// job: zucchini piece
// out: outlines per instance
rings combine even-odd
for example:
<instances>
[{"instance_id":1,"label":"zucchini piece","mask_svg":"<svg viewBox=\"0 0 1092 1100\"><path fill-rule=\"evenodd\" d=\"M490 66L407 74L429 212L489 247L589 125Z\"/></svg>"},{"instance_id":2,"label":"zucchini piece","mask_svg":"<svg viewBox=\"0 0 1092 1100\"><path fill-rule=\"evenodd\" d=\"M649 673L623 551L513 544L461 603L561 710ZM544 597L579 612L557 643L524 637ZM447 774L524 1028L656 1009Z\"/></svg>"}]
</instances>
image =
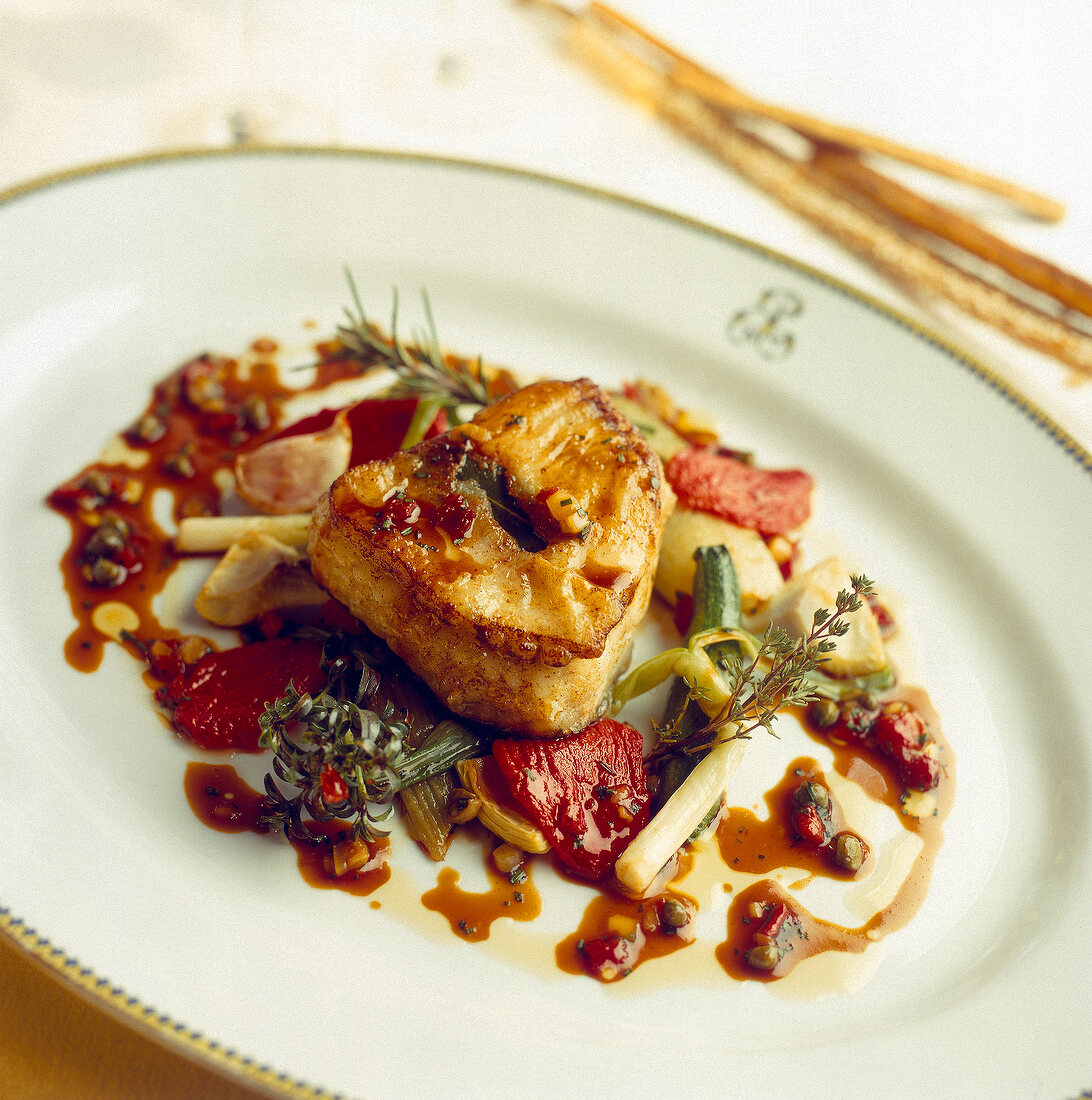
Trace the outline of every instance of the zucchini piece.
<instances>
[{"instance_id":1,"label":"zucchini piece","mask_svg":"<svg viewBox=\"0 0 1092 1100\"><path fill-rule=\"evenodd\" d=\"M687 638L688 644L695 635L708 631L740 629L742 621L739 579L730 552L723 546L699 547L694 553L694 611ZM673 684L658 727L662 745L684 740L706 724L708 717L684 680L678 679ZM653 816L658 813L693 770L701 758L699 753L674 753L664 757L657 772L659 782L650 807ZM734 640L711 645L706 652L714 662L730 654L739 654L739 645Z\"/></svg>"}]
</instances>

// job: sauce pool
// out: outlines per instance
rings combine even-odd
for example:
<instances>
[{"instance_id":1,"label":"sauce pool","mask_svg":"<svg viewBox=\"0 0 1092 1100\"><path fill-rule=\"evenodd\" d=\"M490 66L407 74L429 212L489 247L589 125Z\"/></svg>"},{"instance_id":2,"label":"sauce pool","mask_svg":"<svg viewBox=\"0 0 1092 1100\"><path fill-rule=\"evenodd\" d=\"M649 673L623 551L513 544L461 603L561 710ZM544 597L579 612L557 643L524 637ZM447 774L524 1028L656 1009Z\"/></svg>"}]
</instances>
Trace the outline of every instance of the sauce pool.
<instances>
[{"instance_id":1,"label":"sauce pool","mask_svg":"<svg viewBox=\"0 0 1092 1100\"><path fill-rule=\"evenodd\" d=\"M186 768L184 783L187 799L197 818L210 828L227 833L269 834L270 829L260 821L264 811L264 796L243 780L233 766L190 761ZM336 889L360 896L370 895L390 879L389 843L369 844L369 859L358 869L338 876L330 870L335 845L344 839L348 827L343 823L335 821L326 823L311 822L308 827L316 842L291 841L302 877L312 886L323 889Z\"/></svg>"}]
</instances>

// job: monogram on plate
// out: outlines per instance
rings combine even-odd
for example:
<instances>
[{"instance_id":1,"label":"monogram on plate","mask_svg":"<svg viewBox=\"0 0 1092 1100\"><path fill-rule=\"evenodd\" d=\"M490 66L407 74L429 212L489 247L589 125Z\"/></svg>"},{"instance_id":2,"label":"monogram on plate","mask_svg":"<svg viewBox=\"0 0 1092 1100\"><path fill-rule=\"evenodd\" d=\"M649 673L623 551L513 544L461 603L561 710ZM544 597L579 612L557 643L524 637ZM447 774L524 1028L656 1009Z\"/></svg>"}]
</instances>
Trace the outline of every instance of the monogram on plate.
<instances>
[{"instance_id":1,"label":"monogram on plate","mask_svg":"<svg viewBox=\"0 0 1092 1100\"><path fill-rule=\"evenodd\" d=\"M784 327L783 321L801 315L804 308L803 301L795 292L781 288L771 288L763 291L754 305L736 312L728 322L726 330L729 339L736 344L751 343L758 354L769 360L783 359L792 351L795 344L795 336Z\"/></svg>"}]
</instances>

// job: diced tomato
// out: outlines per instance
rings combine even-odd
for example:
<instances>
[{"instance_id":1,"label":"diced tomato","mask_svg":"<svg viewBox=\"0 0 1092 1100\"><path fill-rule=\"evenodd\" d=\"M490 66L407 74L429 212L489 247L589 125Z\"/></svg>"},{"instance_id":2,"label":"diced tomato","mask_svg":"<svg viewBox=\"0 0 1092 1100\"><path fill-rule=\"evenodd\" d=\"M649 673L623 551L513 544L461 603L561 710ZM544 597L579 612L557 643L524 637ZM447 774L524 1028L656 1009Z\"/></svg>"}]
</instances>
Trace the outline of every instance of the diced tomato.
<instances>
[{"instance_id":1,"label":"diced tomato","mask_svg":"<svg viewBox=\"0 0 1092 1100\"><path fill-rule=\"evenodd\" d=\"M180 643L157 640L151 644L146 654L150 672L159 680L166 683L183 674L186 666L179 652Z\"/></svg>"},{"instance_id":2,"label":"diced tomato","mask_svg":"<svg viewBox=\"0 0 1092 1100\"><path fill-rule=\"evenodd\" d=\"M675 626L679 633L685 637L689 632L693 616L694 602L692 595L685 593L679 593L676 600L673 617Z\"/></svg>"},{"instance_id":3,"label":"diced tomato","mask_svg":"<svg viewBox=\"0 0 1092 1100\"><path fill-rule=\"evenodd\" d=\"M220 652L210 652L156 693L157 700L172 709L174 724L194 743L205 748L230 748L245 751L258 751L259 719L267 703L279 698L291 681L300 692L317 692L326 682L321 667L322 643L315 640L286 637L259 641Z\"/></svg>"},{"instance_id":4,"label":"diced tomato","mask_svg":"<svg viewBox=\"0 0 1092 1100\"><path fill-rule=\"evenodd\" d=\"M456 541L464 539L471 533L476 514L469 506L465 497L457 493L452 493L445 497L437 509L434 523Z\"/></svg>"},{"instance_id":5,"label":"diced tomato","mask_svg":"<svg viewBox=\"0 0 1092 1100\"><path fill-rule=\"evenodd\" d=\"M919 713L903 702L886 705L876 717L871 728L878 747L889 755L896 756L908 752L919 752L926 744L928 740L925 724Z\"/></svg>"},{"instance_id":6,"label":"diced tomato","mask_svg":"<svg viewBox=\"0 0 1092 1100\"><path fill-rule=\"evenodd\" d=\"M939 784L941 772L941 766L938 760L929 754L921 752L899 761L899 770L900 776L908 788L925 792L935 789Z\"/></svg>"},{"instance_id":7,"label":"diced tomato","mask_svg":"<svg viewBox=\"0 0 1092 1100\"><path fill-rule=\"evenodd\" d=\"M868 596L868 603L879 628L882 638L887 639L897 632L897 624L889 610L876 596Z\"/></svg>"},{"instance_id":8,"label":"diced tomato","mask_svg":"<svg viewBox=\"0 0 1092 1100\"><path fill-rule=\"evenodd\" d=\"M349 795L349 788L340 774L331 765L325 765L320 777L320 783L323 801L330 807L335 807L345 802Z\"/></svg>"},{"instance_id":9,"label":"diced tomato","mask_svg":"<svg viewBox=\"0 0 1092 1100\"><path fill-rule=\"evenodd\" d=\"M939 783L941 769L938 761L926 751L932 740L925 722L919 713L907 704L901 702L888 705L881 710L873 726L873 735L878 748L894 760L900 778L908 788L924 791L933 790Z\"/></svg>"},{"instance_id":10,"label":"diced tomato","mask_svg":"<svg viewBox=\"0 0 1092 1100\"><path fill-rule=\"evenodd\" d=\"M736 525L752 529L766 536L788 533L801 525L810 517L813 479L807 472L798 469L770 470L757 468L715 448L694 447L678 452L667 463L666 474L683 507L716 515Z\"/></svg>"},{"instance_id":11,"label":"diced tomato","mask_svg":"<svg viewBox=\"0 0 1092 1100\"><path fill-rule=\"evenodd\" d=\"M872 735L876 716L876 712L857 702L850 702L843 705L840 709L837 730L850 741L866 742Z\"/></svg>"},{"instance_id":12,"label":"diced tomato","mask_svg":"<svg viewBox=\"0 0 1092 1100\"><path fill-rule=\"evenodd\" d=\"M501 771L507 777L514 798L549 840L563 865L576 874L596 881L606 876L633 836L647 823L649 798L643 765L643 744L638 730L609 718L602 718L577 735L555 739L509 739L494 741L493 752Z\"/></svg>"},{"instance_id":13,"label":"diced tomato","mask_svg":"<svg viewBox=\"0 0 1092 1100\"><path fill-rule=\"evenodd\" d=\"M811 804L807 804L795 810L792 818L794 831L799 838L806 843L819 847L825 844L827 840L827 831L822 817L817 807Z\"/></svg>"},{"instance_id":14,"label":"diced tomato","mask_svg":"<svg viewBox=\"0 0 1092 1100\"><path fill-rule=\"evenodd\" d=\"M416 398L365 399L349 407L347 421L352 437L350 467L369 461L388 458L400 448L408 430L417 407ZM321 431L330 426L340 409L324 409L287 427L272 438L280 438ZM448 429L446 414L441 410L425 433L426 439L441 434Z\"/></svg>"},{"instance_id":15,"label":"diced tomato","mask_svg":"<svg viewBox=\"0 0 1092 1100\"><path fill-rule=\"evenodd\" d=\"M941 771L939 762L925 750L932 742L926 723L919 713L907 704L899 702L885 706L876 717L872 730L876 745L883 752L894 759L900 778L908 788L924 791L932 790L938 785Z\"/></svg>"},{"instance_id":16,"label":"diced tomato","mask_svg":"<svg viewBox=\"0 0 1092 1100\"><path fill-rule=\"evenodd\" d=\"M638 928L633 939L614 934L584 941L579 949L592 975L602 981L612 981L625 976L636 966L645 938L643 933Z\"/></svg>"}]
</instances>

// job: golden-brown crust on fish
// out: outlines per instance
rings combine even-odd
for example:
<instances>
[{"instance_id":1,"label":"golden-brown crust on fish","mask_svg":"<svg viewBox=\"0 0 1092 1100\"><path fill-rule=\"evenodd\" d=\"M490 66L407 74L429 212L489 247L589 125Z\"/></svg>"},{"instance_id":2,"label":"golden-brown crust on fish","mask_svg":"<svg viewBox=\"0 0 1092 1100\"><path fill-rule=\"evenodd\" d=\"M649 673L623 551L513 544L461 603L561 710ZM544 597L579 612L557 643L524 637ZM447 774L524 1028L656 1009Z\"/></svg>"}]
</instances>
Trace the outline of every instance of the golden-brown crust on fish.
<instances>
[{"instance_id":1,"label":"golden-brown crust on fish","mask_svg":"<svg viewBox=\"0 0 1092 1100\"><path fill-rule=\"evenodd\" d=\"M309 549L312 571L320 583L389 644L455 712L517 732L541 735L575 731L595 717L603 697L626 658L634 629L647 608L662 529L674 503L658 457L592 382L535 383L482 410L470 423L386 460L353 468L337 480L315 510Z\"/></svg>"}]
</instances>

